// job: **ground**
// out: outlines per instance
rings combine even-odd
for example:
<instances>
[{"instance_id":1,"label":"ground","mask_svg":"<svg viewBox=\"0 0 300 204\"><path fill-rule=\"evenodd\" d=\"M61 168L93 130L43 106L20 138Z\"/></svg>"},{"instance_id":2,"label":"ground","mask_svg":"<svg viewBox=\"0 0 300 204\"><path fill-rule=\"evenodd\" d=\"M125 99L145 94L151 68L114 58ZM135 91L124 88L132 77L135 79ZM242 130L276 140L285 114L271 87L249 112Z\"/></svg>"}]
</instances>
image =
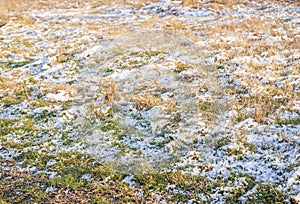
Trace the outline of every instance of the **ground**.
<instances>
[{"instance_id":1,"label":"ground","mask_svg":"<svg viewBox=\"0 0 300 204\"><path fill-rule=\"evenodd\" d=\"M0 13L0 167L0 203L39 203L43 202L66 203L274 203L300 203L300 4L296 1L214 1L115 1L58 1L54 3L35 1L29 6L27 1L14 5L15 0L9 4L0 2L4 11Z\"/></svg>"}]
</instances>

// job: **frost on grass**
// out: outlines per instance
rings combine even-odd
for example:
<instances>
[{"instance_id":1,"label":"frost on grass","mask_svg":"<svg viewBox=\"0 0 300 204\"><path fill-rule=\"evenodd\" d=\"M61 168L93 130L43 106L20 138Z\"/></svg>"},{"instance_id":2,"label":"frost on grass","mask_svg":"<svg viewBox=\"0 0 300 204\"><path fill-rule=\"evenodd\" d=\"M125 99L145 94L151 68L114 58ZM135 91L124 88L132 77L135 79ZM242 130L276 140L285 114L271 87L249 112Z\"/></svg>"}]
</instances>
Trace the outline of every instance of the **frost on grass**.
<instances>
[{"instance_id":1,"label":"frost on grass","mask_svg":"<svg viewBox=\"0 0 300 204\"><path fill-rule=\"evenodd\" d=\"M292 202L292 198L299 201L299 109L299 3L288 1L249 1L229 2L214 1L183 7L180 2L167 0L139 7L119 5L108 7L100 3L87 1L12 15L11 20L0 29L0 44L2 49L0 55L0 163L1 183L4 188L2 198L21 201L30 198L26 195L36 196L36 201L59 194L63 198L71 199L68 195L100 202L128 201L128 183L140 199L151 196L149 203L170 201L188 203L200 201L216 203L261 203ZM26 188L33 183L38 184L36 193L45 190L46 194L34 194ZM117 200L111 200L110 195L121 195ZM103 168L104 163L114 168L110 169ZM120 174L116 169L132 174ZM19 191L10 191L16 187ZM28 185L24 185L24 177Z\"/></svg>"},{"instance_id":2,"label":"frost on grass","mask_svg":"<svg viewBox=\"0 0 300 204\"><path fill-rule=\"evenodd\" d=\"M90 116L95 115L91 132L87 136L87 140L90 145L90 152L103 160L117 162L120 166L138 164L149 165L153 167L164 164L169 160L177 157L188 151L197 140L198 135L204 132L216 119L216 114L221 112L222 106L218 101L217 97L221 98L221 91L216 80L213 76L213 70L203 59L201 51L191 42L185 38L165 31L153 30L129 34L104 42L96 47L82 53L79 58L89 64L89 68L82 72L83 84L77 88L85 96L81 97L90 103L85 105L91 107ZM89 87L86 91L82 86Z\"/></svg>"}]
</instances>

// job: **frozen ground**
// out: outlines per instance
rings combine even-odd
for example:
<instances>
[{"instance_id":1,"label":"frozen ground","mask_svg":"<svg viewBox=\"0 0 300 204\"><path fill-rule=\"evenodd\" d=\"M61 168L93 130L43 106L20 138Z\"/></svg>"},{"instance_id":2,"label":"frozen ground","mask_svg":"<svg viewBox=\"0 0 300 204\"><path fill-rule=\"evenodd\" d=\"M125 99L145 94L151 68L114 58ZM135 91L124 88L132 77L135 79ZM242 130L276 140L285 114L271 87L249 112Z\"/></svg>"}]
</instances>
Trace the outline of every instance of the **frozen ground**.
<instances>
[{"instance_id":1,"label":"frozen ground","mask_svg":"<svg viewBox=\"0 0 300 204\"><path fill-rule=\"evenodd\" d=\"M117 181L127 184L140 197L152 196L154 200L145 199L140 202L237 203L258 202L300 202L300 8L297 2L257 1L243 1L239 4L225 4L202 1L198 6L181 7L180 1L162 1L138 7L120 5L108 6L89 2L28 11L21 15L12 14L11 21L0 29L0 99L0 158L1 176L11 171L27 173L34 178L47 177L45 194L74 187L72 178L63 184L58 178L68 175L74 165L71 160L79 155L81 162L91 155L92 160L123 174ZM81 185L83 181L95 183L99 178L88 168L84 170L81 163L75 171ZM8 176L1 180L0 196L5 196L18 177ZM167 171L171 176L161 177L165 186L156 180L151 187L143 179L150 175L165 175ZM185 178L193 178L190 183L183 185L177 180L177 171ZM104 186L115 180L115 176L99 177ZM205 179L203 188L197 183L199 178ZM114 202L111 195L105 195L108 201Z\"/></svg>"}]
</instances>

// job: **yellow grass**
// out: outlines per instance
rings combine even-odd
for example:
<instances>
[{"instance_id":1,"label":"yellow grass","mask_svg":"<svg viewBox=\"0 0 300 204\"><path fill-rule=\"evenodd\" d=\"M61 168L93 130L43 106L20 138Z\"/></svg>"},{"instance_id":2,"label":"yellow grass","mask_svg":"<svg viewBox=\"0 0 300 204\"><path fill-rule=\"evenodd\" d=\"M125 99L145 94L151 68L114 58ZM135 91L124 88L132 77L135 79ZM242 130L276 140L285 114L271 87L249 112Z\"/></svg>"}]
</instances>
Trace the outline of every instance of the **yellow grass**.
<instances>
[{"instance_id":1,"label":"yellow grass","mask_svg":"<svg viewBox=\"0 0 300 204\"><path fill-rule=\"evenodd\" d=\"M198 3L198 1L196 0L182 0L182 5L184 6L193 5L197 5Z\"/></svg>"},{"instance_id":2,"label":"yellow grass","mask_svg":"<svg viewBox=\"0 0 300 204\"><path fill-rule=\"evenodd\" d=\"M144 95L133 96L132 99L130 99L131 102L135 102L137 106L138 109L144 109L142 108L150 109L155 106L159 106L163 104L163 103L162 99L152 94L142 94Z\"/></svg>"},{"instance_id":3,"label":"yellow grass","mask_svg":"<svg viewBox=\"0 0 300 204\"><path fill-rule=\"evenodd\" d=\"M8 19L8 14L9 12L7 8L9 7L5 4L7 3L2 0L0 2L0 27L5 24L7 23Z\"/></svg>"},{"instance_id":4,"label":"yellow grass","mask_svg":"<svg viewBox=\"0 0 300 204\"><path fill-rule=\"evenodd\" d=\"M6 24L9 20L10 15L12 14L20 16L23 12L35 9L55 7L59 7L62 5L67 5L70 7L77 7L82 4L84 4L87 2L93 2L94 4L99 6L102 5L113 7L128 6L130 6L138 8L145 4L158 1L159 0L123 0L119 1L109 0L0 0L0 27ZM25 19L26 21L29 19Z\"/></svg>"}]
</instances>

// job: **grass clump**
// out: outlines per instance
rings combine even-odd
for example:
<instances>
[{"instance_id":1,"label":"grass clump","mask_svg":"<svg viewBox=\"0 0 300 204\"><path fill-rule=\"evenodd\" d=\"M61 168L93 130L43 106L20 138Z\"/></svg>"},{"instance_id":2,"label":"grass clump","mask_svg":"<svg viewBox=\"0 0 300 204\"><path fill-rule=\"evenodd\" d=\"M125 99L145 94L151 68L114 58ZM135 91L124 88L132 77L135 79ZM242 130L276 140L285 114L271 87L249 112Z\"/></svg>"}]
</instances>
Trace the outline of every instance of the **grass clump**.
<instances>
[{"instance_id":1,"label":"grass clump","mask_svg":"<svg viewBox=\"0 0 300 204\"><path fill-rule=\"evenodd\" d=\"M117 121L115 121L111 119L107 119L107 120L102 121L100 129L102 130L100 131L106 132L110 131L115 130L117 131L119 127Z\"/></svg>"},{"instance_id":2,"label":"grass clump","mask_svg":"<svg viewBox=\"0 0 300 204\"><path fill-rule=\"evenodd\" d=\"M193 5L194 6L198 5L198 1L194 0L183 0L182 3L183 6Z\"/></svg>"},{"instance_id":3,"label":"grass clump","mask_svg":"<svg viewBox=\"0 0 300 204\"><path fill-rule=\"evenodd\" d=\"M27 16L16 16L18 17L14 19L14 22L17 23L24 25L32 25L36 23L36 20L33 18L31 18Z\"/></svg>"},{"instance_id":4,"label":"grass clump","mask_svg":"<svg viewBox=\"0 0 300 204\"><path fill-rule=\"evenodd\" d=\"M230 194L226 199L226 203L235 203L240 202L240 197L244 195L245 193L254 188L256 184L254 176L244 175L240 173L232 173L230 177L228 179L228 184L236 182L241 182L241 187L234 188L230 193Z\"/></svg>"},{"instance_id":5,"label":"grass clump","mask_svg":"<svg viewBox=\"0 0 300 204\"><path fill-rule=\"evenodd\" d=\"M144 94L140 95L134 96L130 99L131 102L135 102L138 110L140 110L144 109L148 110L154 107L155 106L159 106L163 104L163 102L161 98L153 94Z\"/></svg>"},{"instance_id":6,"label":"grass clump","mask_svg":"<svg viewBox=\"0 0 300 204\"><path fill-rule=\"evenodd\" d=\"M16 169L12 171L6 171L0 168L0 201L6 203L31 203L35 202L42 203L48 203L52 202L57 203L78 203L82 202L97 203L104 201L107 203L139 203L143 200L154 200L150 197L145 196L142 198L137 195L137 190L126 185L121 182L125 175L116 172L108 168L102 166L97 162L88 156L73 152L64 152L57 157L61 159L63 167L59 167L56 176L52 179L47 176L47 174L34 174L24 171L21 172ZM81 177L87 172L92 174L93 179L89 181Z\"/></svg>"},{"instance_id":7,"label":"grass clump","mask_svg":"<svg viewBox=\"0 0 300 204\"><path fill-rule=\"evenodd\" d=\"M241 148L232 148L234 149L229 149L228 152L228 156L235 156L233 155L238 156L240 155L241 157L243 154L243 152Z\"/></svg>"},{"instance_id":8,"label":"grass clump","mask_svg":"<svg viewBox=\"0 0 300 204\"><path fill-rule=\"evenodd\" d=\"M259 93L249 97L241 97L238 102L239 105L235 106L237 107L241 107L236 109L237 115L235 119L235 121L240 122L250 117L254 119L256 121L254 122L262 123L266 123L266 119L274 114L280 107L285 106L287 105L288 101L287 99L282 99L272 98L277 94L276 90L274 93L274 90L270 90L271 93L263 93L261 94ZM246 108L254 110L251 112L244 112L242 111Z\"/></svg>"},{"instance_id":9,"label":"grass clump","mask_svg":"<svg viewBox=\"0 0 300 204\"><path fill-rule=\"evenodd\" d=\"M17 62L11 61L8 61L4 62L0 62L0 67L13 69L16 68L22 67L32 62L30 61L23 61Z\"/></svg>"},{"instance_id":10,"label":"grass clump","mask_svg":"<svg viewBox=\"0 0 300 204\"><path fill-rule=\"evenodd\" d=\"M170 143L171 139L169 138L167 138L162 141L154 141L150 142L150 145L152 145L159 148L163 148L167 145L166 144Z\"/></svg>"},{"instance_id":11,"label":"grass clump","mask_svg":"<svg viewBox=\"0 0 300 204\"><path fill-rule=\"evenodd\" d=\"M0 92L2 92L1 96L0 97L2 103L4 107L8 107L12 105L20 103L26 100L29 100L32 89L28 87L27 81L17 81L14 79L9 78L0 76Z\"/></svg>"},{"instance_id":12,"label":"grass clump","mask_svg":"<svg viewBox=\"0 0 300 204\"><path fill-rule=\"evenodd\" d=\"M300 116L299 118L287 119L281 119L280 117L276 117L276 123L280 125L299 125L300 123Z\"/></svg>"},{"instance_id":13,"label":"grass clump","mask_svg":"<svg viewBox=\"0 0 300 204\"><path fill-rule=\"evenodd\" d=\"M0 202L7 203L23 203L38 202L42 202L45 197L46 197L45 188L40 180L35 178L29 172L29 174L15 170L10 172L7 172L2 169L0 169Z\"/></svg>"},{"instance_id":14,"label":"grass clump","mask_svg":"<svg viewBox=\"0 0 300 204\"><path fill-rule=\"evenodd\" d=\"M281 191L276 188L276 186L269 184L263 184L259 183L256 191L248 200L249 203L287 203L288 195ZM292 202L293 204L293 201Z\"/></svg>"},{"instance_id":15,"label":"grass clump","mask_svg":"<svg viewBox=\"0 0 300 204\"><path fill-rule=\"evenodd\" d=\"M296 162L298 163L292 164L285 169L289 172L298 167L300 167L300 161Z\"/></svg>"},{"instance_id":16,"label":"grass clump","mask_svg":"<svg viewBox=\"0 0 300 204\"><path fill-rule=\"evenodd\" d=\"M183 63L177 63L175 68L174 71L174 72L179 73L191 67L187 64Z\"/></svg>"},{"instance_id":17,"label":"grass clump","mask_svg":"<svg viewBox=\"0 0 300 204\"><path fill-rule=\"evenodd\" d=\"M147 59L151 59L149 58L154 57L160 54L165 54L165 52L161 51L149 50L151 51L137 52L133 52L129 54L132 56L143 57Z\"/></svg>"},{"instance_id":18,"label":"grass clump","mask_svg":"<svg viewBox=\"0 0 300 204\"><path fill-rule=\"evenodd\" d=\"M220 148L222 148L224 146L228 145L230 143L230 139L226 137L221 137L223 138L218 139L214 145L214 149L217 150Z\"/></svg>"},{"instance_id":19,"label":"grass clump","mask_svg":"<svg viewBox=\"0 0 300 204\"><path fill-rule=\"evenodd\" d=\"M21 154L16 157L15 156L16 161L23 161L22 166L24 168L31 166L37 165L37 164L42 162L43 161L39 161L43 154L41 153L37 150L29 150L25 152L24 151L20 153Z\"/></svg>"},{"instance_id":20,"label":"grass clump","mask_svg":"<svg viewBox=\"0 0 300 204\"><path fill-rule=\"evenodd\" d=\"M203 191L203 188L210 182L204 178L199 176L195 176L188 174L184 174L180 172L166 172L162 173L152 173L148 174L136 175L134 181L141 185L145 195L150 195L154 192L171 198L169 199L174 202L186 202L190 199L194 197L195 193ZM183 191L188 190L189 193L185 194L181 194L178 190L173 192L166 187L171 185L175 185L176 189L183 190ZM170 196L166 196L169 194Z\"/></svg>"},{"instance_id":21,"label":"grass clump","mask_svg":"<svg viewBox=\"0 0 300 204\"><path fill-rule=\"evenodd\" d=\"M246 203L285 203L288 195L277 189L275 185L269 184L263 184L260 182L256 181L255 177L250 175L240 173L236 173L232 172L230 176L225 180L219 180L206 186L205 187L205 193L203 193L208 195L212 193L217 189L220 191L225 191L223 192L229 195L226 198L226 203L242 203L242 201ZM250 191L249 195L245 196ZM237 186L234 185L239 185Z\"/></svg>"},{"instance_id":22,"label":"grass clump","mask_svg":"<svg viewBox=\"0 0 300 204\"><path fill-rule=\"evenodd\" d=\"M16 119L12 119L0 118L0 125L1 127L0 132L0 136L4 137L6 135L10 135L15 134L13 135L23 136L20 138L24 138L24 136L29 135L36 131L37 129L37 128L30 119L25 118L19 119L21 120Z\"/></svg>"}]
</instances>

